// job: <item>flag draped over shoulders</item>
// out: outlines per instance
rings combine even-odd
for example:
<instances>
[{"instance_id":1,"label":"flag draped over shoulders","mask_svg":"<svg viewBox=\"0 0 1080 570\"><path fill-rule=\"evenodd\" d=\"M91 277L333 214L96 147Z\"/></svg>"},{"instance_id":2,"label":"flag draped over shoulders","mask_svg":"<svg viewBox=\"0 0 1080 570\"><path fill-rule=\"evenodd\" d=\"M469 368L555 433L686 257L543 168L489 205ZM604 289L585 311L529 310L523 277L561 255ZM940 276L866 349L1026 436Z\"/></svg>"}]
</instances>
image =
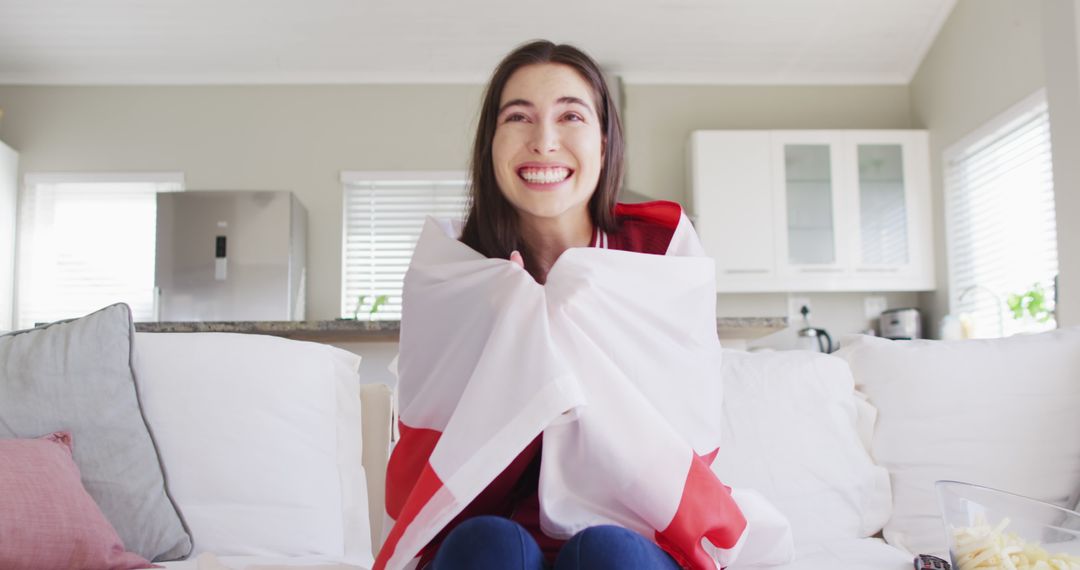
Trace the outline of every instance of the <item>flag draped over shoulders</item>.
<instances>
[{"instance_id":1,"label":"flag draped over shoulders","mask_svg":"<svg viewBox=\"0 0 1080 570\"><path fill-rule=\"evenodd\" d=\"M540 434L544 445L539 478L540 526L549 537L567 538L590 525L617 524L651 538L684 567L699 569L725 568L743 551L765 562L790 558L790 534L785 522L760 498L743 502L709 470L720 441L721 418L720 348L716 333L714 264L704 253L686 217L675 206L654 214L668 217L672 231L665 256L595 248L571 248L561 255L541 286L521 267L506 260L487 258L457 240L459 229L451 223L427 220L405 280L399 364L400 438L388 466L386 507L393 524L376 561L376 568L403 568ZM744 548L755 526L761 526L764 549Z\"/></svg>"}]
</instances>

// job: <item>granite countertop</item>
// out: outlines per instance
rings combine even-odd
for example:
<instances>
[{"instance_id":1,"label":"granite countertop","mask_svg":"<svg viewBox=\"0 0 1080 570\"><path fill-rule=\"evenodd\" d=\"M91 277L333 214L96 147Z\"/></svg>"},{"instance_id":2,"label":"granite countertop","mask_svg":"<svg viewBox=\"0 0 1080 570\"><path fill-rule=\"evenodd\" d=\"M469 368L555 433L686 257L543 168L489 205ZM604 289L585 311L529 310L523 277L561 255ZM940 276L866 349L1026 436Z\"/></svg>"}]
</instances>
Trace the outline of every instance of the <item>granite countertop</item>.
<instances>
[{"instance_id":1,"label":"granite countertop","mask_svg":"<svg viewBox=\"0 0 1080 570\"><path fill-rule=\"evenodd\" d=\"M789 326L789 319L785 316L776 316L774 317L717 317L717 324L718 335L721 340L734 339L740 339L749 340L759 338L783 330Z\"/></svg>"},{"instance_id":2,"label":"granite countertop","mask_svg":"<svg viewBox=\"0 0 1080 570\"><path fill-rule=\"evenodd\" d=\"M400 330L400 321L365 321L339 319L316 321L233 321L211 322L142 322L134 324L138 332L228 332L272 335L303 340L312 340L325 342L376 341L396 341ZM717 319L718 334L721 339L739 338L744 339L757 338L780 330L788 326L788 317L722 317Z\"/></svg>"},{"instance_id":3,"label":"granite countertop","mask_svg":"<svg viewBox=\"0 0 1080 570\"><path fill-rule=\"evenodd\" d=\"M136 330L140 332L227 332L271 335L302 340L313 340L327 342L344 341L396 341L400 330L400 321L365 321L337 319L317 321L247 321L145 322L135 323Z\"/></svg>"}]
</instances>

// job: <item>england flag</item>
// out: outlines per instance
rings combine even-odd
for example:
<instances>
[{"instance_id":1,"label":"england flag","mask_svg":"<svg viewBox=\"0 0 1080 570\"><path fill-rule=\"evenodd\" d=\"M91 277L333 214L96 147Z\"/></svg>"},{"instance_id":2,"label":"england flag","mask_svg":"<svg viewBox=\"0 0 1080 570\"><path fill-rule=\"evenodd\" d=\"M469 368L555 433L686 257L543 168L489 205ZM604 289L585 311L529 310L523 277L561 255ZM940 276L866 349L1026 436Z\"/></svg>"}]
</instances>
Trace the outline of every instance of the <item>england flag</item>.
<instances>
[{"instance_id":1,"label":"england flag","mask_svg":"<svg viewBox=\"0 0 1080 570\"><path fill-rule=\"evenodd\" d=\"M386 509L392 525L376 560L376 570L408 568L430 541L482 491L537 435L543 438L539 485L541 527L547 536L564 539L589 526L619 524L654 541L685 568L713 570L733 565L784 563L792 557L788 522L759 495L731 491L710 470L721 436L721 351L715 327L715 264L704 253L690 223L677 207L663 214L675 230L665 256L595 248L571 248L558 259L542 286L519 266L506 260L486 258L459 241L457 224L427 220L406 277L399 366L400 438L392 454L387 475Z\"/></svg>"}]
</instances>

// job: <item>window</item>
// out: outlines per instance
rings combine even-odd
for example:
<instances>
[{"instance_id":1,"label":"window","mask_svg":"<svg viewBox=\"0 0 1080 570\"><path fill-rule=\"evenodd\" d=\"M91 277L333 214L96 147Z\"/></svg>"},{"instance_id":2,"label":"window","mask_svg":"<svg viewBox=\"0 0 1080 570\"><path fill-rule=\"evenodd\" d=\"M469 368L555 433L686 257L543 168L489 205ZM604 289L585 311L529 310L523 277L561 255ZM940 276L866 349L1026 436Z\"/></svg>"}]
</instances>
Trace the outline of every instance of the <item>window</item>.
<instances>
[{"instance_id":1,"label":"window","mask_svg":"<svg viewBox=\"0 0 1080 570\"><path fill-rule=\"evenodd\" d=\"M981 129L948 149L944 154L950 310L953 315L969 315L974 337L991 337L1046 330L1056 327L1052 313L1015 319L1010 308L1010 296L1021 300L1026 292L1041 290L1045 294L1047 307L1052 306L1058 269L1049 119L1044 91L1040 91L993 120Z\"/></svg>"},{"instance_id":2,"label":"window","mask_svg":"<svg viewBox=\"0 0 1080 570\"><path fill-rule=\"evenodd\" d=\"M418 173L379 173L343 172L342 177L344 201L341 317L365 320L399 320L401 316L401 300L403 280L426 217L464 219L467 205L465 174L452 172Z\"/></svg>"},{"instance_id":3,"label":"window","mask_svg":"<svg viewBox=\"0 0 1080 570\"><path fill-rule=\"evenodd\" d=\"M17 271L16 328L30 327L37 323L81 316L116 302L125 302L130 306L136 321L155 321L154 295L156 226L156 192L183 190L183 174L27 174L20 211Z\"/></svg>"}]
</instances>

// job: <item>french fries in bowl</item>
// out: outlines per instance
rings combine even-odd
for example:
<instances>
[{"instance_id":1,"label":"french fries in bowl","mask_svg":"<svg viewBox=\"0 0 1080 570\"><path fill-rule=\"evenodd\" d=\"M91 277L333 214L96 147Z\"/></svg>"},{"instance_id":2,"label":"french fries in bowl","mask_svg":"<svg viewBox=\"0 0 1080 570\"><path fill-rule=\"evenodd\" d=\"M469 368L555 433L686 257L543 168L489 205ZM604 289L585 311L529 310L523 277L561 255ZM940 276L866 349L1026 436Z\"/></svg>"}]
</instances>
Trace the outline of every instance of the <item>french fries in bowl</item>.
<instances>
[{"instance_id":1,"label":"french fries in bowl","mask_svg":"<svg viewBox=\"0 0 1080 570\"><path fill-rule=\"evenodd\" d=\"M951 560L954 570L1080 570L1080 513L1018 495L982 486L953 481L938 481L936 485L939 502L943 515Z\"/></svg>"}]
</instances>

